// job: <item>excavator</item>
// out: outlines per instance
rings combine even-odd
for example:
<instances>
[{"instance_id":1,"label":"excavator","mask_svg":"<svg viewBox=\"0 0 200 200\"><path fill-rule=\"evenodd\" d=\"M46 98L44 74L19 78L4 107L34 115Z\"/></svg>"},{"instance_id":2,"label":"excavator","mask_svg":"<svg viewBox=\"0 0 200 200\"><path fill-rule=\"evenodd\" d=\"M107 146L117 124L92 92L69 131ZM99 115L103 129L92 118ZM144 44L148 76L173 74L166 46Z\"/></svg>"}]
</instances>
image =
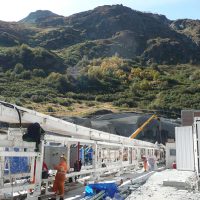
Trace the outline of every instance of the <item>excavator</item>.
<instances>
[{"instance_id":1,"label":"excavator","mask_svg":"<svg viewBox=\"0 0 200 200\"><path fill-rule=\"evenodd\" d=\"M160 118L156 115L155 114L153 115L147 120L133 133L132 134L129 138L134 139L137 137L137 136L146 126L147 125L154 119L158 120L159 122L160 120Z\"/></svg>"}]
</instances>

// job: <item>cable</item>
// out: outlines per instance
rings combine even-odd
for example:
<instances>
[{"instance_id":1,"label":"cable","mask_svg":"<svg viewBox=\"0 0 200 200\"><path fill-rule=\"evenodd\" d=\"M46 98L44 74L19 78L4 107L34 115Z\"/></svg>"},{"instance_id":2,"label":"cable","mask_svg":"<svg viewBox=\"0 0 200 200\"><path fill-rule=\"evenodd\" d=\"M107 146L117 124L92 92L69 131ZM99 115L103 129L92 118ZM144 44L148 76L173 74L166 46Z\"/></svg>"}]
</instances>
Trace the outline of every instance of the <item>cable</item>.
<instances>
[{"instance_id":1,"label":"cable","mask_svg":"<svg viewBox=\"0 0 200 200\"><path fill-rule=\"evenodd\" d=\"M17 107L12 104L1 101L0 100L0 104L1 104L6 107L15 109L17 111L19 119L20 129L22 127L22 123L20 111Z\"/></svg>"}]
</instances>

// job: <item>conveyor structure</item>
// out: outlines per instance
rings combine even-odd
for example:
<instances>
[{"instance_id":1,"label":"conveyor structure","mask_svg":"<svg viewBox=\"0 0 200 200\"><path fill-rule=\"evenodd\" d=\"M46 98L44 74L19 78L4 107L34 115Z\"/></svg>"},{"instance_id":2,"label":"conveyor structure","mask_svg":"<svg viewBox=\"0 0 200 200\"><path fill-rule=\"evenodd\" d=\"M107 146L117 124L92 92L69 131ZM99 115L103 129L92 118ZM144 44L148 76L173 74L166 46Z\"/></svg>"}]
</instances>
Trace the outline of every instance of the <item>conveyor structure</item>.
<instances>
[{"instance_id":1,"label":"conveyor structure","mask_svg":"<svg viewBox=\"0 0 200 200\"><path fill-rule=\"evenodd\" d=\"M0 122L5 122L11 124L19 124L19 128L9 128L5 134L0 134L0 199L3 199L7 195L13 195L22 191L27 193L27 199L36 199L40 197L41 193L41 187L42 181L48 187L49 180L42 180L41 175L45 144L50 144L51 142L58 143L66 148L68 164L70 161L70 147L75 144L78 146L83 145L91 146L93 150L92 165L84 168L79 172L72 172L65 175L68 177L74 177L80 175L91 175L96 181L104 172L114 172L119 174L126 170L133 168L137 168L138 164L141 160L141 155L154 155L155 151L160 151L157 145L151 143L116 135L77 125L66 121L15 105L0 101ZM47 133L41 143L39 152L35 152L35 143L31 142L26 142L21 139L26 130L20 126L22 125L38 122ZM6 174L5 167L9 157L27 157L30 164L30 171L27 173L21 173L13 174L10 172ZM36 160L36 165L35 182L33 182L33 175L35 158ZM54 135L48 134L48 132L58 134L60 135ZM29 177L29 181L23 181L23 179ZM46 194L49 194L48 190L46 188ZM19 151L14 151L16 147ZM106 163L103 167L102 162Z\"/></svg>"}]
</instances>

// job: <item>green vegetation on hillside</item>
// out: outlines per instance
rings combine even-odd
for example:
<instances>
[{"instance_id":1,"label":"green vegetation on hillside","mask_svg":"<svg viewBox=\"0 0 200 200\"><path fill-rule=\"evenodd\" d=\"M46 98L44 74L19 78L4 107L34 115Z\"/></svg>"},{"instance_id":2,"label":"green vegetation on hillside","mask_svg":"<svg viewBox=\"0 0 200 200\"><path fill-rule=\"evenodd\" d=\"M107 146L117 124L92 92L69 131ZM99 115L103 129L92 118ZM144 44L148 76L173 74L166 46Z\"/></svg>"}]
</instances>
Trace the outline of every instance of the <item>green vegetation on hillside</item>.
<instances>
[{"instance_id":1,"label":"green vegetation on hillside","mask_svg":"<svg viewBox=\"0 0 200 200\"><path fill-rule=\"evenodd\" d=\"M21 44L23 45L12 47L1 47L0 50L0 65L5 72L8 69L13 69L16 64L19 63L23 64L26 69L31 69L36 68L34 67L40 68L48 72L53 71L63 71L64 66L63 63L62 59L52 52L40 47L34 48L32 48L25 44Z\"/></svg>"},{"instance_id":2,"label":"green vegetation on hillside","mask_svg":"<svg viewBox=\"0 0 200 200\"><path fill-rule=\"evenodd\" d=\"M111 6L101 6L89 11L83 12L67 17L57 15L49 11L35 11L19 22L0 22L0 99L23 106L56 114L62 111L64 116L66 111L83 112L84 108L90 112L93 108L98 110L104 108L116 110L137 110L142 109L157 110L161 113L168 112L180 113L181 109L199 109L200 95L200 21L187 19L172 21L161 15L136 11L122 5L115 5Z\"/></svg>"},{"instance_id":3,"label":"green vegetation on hillside","mask_svg":"<svg viewBox=\"0 0 200 200\"><path fill-rule=\"evenodd\" d=\"M196 109L200 109L200 71L199 66L183 65L172 66L162 65L155 65L147 67L142 67L135 64L131 61L122 59L116 56L102 59L96 59L85 62L85 66L82 66L81 70L76 78L64 73L61 74L57 72L46 73L44 70L35 68L35 69L26 70L23 65L19 63L12 69L7 70L5 73L1 71L0 78L0 85L1 99L10 102L23 106L31 107L33 103L43 104L60 105L70 109L77 103L85 103L89 106L101 103L108 102L119 108L132 109L137 109L160 110L160 113L167 111L180 113L180 110L188 108ZM57 111L53 106L46 109L47 112Z\"/></svg>"}]
</instances>

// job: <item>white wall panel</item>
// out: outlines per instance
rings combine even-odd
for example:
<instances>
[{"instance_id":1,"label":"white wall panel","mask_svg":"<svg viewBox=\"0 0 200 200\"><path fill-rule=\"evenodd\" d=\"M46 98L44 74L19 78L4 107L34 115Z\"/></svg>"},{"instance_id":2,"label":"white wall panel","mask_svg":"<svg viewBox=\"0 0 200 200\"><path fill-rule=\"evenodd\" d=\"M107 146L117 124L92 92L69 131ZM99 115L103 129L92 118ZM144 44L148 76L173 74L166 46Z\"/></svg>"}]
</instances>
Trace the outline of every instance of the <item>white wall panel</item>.
<instances>
[{"instance_id":1,"label":"white wall panel","mask_svg":"<svg viewBox=\"0 0 200 200\"><path fill-rule=\"evenodd\" d=\"M192 126L186 126L182 127L176 127L175 130L176 148L176 159L177 169L180 170L187 170L194 171L194 148L193 141Z\"/></svg>"},{"instance_id":2,"label":"white wall panel","mask_svg":"<svg viewBox=\"0 0 200 200\"><path fill-rule=\"evenodd\" d=\"M176 162L176 153L174 154L171 153L171 151L176 151L176 144L174 143L166 143L166 168L172 168L172 164L175 160Z\"/></svg>"},{"instance_id":3,"label":"white wall panel","mask_svg":"<svg viewBox=\"0 0 200 200\"><path fill-rule=\"evenodd\" d=\"M194 129L194 135L195 151L195 159L196 163L195 164L195 168L199 176L200 172L200 120L199 118L195 118Z\"/></svg>"}]
</instances>

